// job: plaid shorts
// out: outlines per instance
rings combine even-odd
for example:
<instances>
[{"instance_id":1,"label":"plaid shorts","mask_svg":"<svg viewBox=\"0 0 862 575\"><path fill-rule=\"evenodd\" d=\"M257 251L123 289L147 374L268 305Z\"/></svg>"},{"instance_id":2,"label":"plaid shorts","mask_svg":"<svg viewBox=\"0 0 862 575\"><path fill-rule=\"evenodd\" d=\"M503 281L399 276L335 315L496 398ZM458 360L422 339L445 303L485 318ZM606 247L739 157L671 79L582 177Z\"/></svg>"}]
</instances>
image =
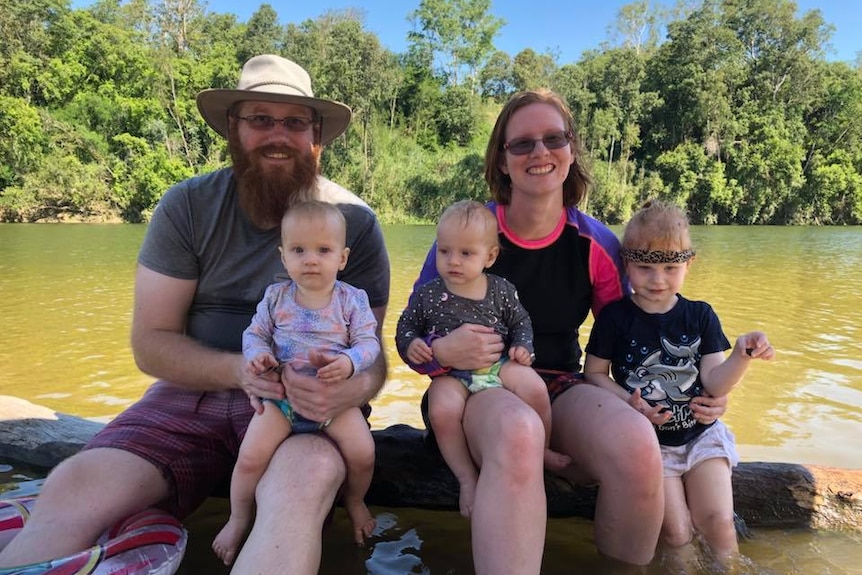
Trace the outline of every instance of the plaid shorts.
<instances>
[{"instance_id":1,"label":"plaid shorts","mask_svg":"<svg viewBox=\"0 0 862 575\"><path fill-rule=\"evenodd\" d=\"M217 488L227 485L238 453L240 443L254 412L246 394L240 390L205 392L185 390L159 380L151 386L140 400L116 417L87 444L85 449L100 448L116 448L132 453L150 462L159 469L170 485L172 495L158 506L182 519L189 515Z\"/></svg>"}]
</instances>

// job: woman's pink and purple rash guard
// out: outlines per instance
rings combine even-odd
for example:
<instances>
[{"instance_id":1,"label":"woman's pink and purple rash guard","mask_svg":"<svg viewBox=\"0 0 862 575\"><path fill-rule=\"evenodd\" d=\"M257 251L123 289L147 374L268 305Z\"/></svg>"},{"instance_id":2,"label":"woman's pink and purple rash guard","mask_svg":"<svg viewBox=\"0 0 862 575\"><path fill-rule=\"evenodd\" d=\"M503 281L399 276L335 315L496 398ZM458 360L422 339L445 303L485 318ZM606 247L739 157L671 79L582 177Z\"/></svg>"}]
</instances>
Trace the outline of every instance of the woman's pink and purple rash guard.
<instances>
[{"instance_id":1,"label":"woman's pink and purple rash guard","mask_svg":"<svg viewBox=\"0 0 862 575\"><path fill-rule=\"evenodd\" d=\"M567 208L554 231L542 240L521 240L505 224L504 207L490 201L487 205L497 216L501 249L497 261L488 271L506 278L516 286L522 303L530 314L533 326L536 361L532 366L539 370L563 372L580 372L581 349L578 341L579 329L591 309L595 317L605 305L622 297L629 290L619 253L619 240L607 226L573 207ZM438 276L435 263L436 242L428 254L414 288ZM419 365L407 363L419 373L438 374L447 370L435 362Z\"/></svg>"}]
</instances>

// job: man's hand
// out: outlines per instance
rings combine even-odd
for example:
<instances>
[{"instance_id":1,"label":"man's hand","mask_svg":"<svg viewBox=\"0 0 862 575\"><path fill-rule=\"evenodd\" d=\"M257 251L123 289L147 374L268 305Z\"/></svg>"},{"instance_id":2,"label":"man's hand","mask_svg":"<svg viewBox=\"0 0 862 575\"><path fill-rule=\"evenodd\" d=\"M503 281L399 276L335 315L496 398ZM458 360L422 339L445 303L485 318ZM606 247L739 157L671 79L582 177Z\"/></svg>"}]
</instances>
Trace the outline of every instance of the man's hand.
<instances>
[{"instance_id":1,"label":"man's hand","mask_svg":"<svg viewBox=\"0 0 862 575\"><path fill-rule=\"evenodd\" d=\"M445 336L432 341L433 354L440 365L461 370L475 370L489 367L499 360L504 348L503 338L490 327L471 324L464 324Z\"/></svg>"}]
</instances>

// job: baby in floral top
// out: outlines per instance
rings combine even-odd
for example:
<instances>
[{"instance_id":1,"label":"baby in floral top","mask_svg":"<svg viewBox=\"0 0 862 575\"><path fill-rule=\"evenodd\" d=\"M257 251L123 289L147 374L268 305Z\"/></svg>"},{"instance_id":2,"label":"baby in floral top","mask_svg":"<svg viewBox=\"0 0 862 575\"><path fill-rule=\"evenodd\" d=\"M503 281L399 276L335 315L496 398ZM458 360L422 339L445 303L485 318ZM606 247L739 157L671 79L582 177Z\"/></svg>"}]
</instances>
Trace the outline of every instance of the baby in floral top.
<instances>
[{"instance_id":1,"label":"baby in floral top","mask_svg":"<svg viewBox=\"0 0 862 575\"><path fill-rule=\"evenodd\" d=\"M308 201L290 207L281 222L281 259L291 279L268 286L250 325L243 334L243 352L249 370L257 374L280 369L285 365L296 371L314 374L323 382L342 381L369 367L380 353L380 345L375 333L377 323L365 292L336 279L337 273L346 266L348 255L345 218L337 206L322 201ZM375 522L363 500L372 479L374 461L374 444L366 419L359 408L348 409L329 421L319 422L308 420L294 410L287 399L275 400L264 399L262 411L255 412L242 442L230 486L231 515L213 542L213 550L227 564L231 563L253 518L254 495L256 486L276 449L290 434L322 431L336 443L344 458L347 470L344 505L353 524L355 541L361 545L375 527Z\"/></svg>"}]
</instances>

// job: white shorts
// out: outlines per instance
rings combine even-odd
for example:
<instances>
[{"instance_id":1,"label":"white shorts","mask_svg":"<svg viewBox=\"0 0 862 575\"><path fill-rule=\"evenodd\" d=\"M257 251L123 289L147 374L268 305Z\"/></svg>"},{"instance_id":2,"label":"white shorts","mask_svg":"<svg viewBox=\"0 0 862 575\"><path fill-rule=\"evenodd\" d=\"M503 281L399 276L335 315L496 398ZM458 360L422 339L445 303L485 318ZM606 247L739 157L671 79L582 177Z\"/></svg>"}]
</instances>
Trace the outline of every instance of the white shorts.
<instances>
[{"instance_id":1,"label":"white shorts","mask_svg":"<svg viewBox=\"0 0 862 575\"><path fill-rule=\"evenodd\" d=\"M677 446L660 445L665 477L680 477L707 459L722 458L727 460L731 468L736 466L740 462L735 446L735 438L732 432L719 420L688 444Z\"/></svg>"}]
</instances>

